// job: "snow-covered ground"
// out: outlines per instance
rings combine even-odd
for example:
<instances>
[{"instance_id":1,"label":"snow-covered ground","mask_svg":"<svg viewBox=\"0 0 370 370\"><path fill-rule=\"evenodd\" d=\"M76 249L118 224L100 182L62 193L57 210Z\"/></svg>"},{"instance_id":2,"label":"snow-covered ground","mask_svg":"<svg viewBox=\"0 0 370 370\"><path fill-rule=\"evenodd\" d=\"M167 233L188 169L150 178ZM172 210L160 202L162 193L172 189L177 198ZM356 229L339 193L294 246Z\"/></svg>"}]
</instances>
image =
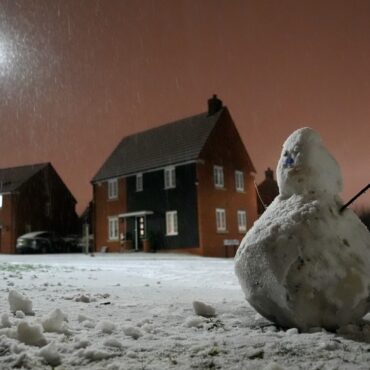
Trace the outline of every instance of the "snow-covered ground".
<instances>
[{"instance_id":1,"label":"snow-covered ground","mask_svg":"<svg viewBox=\"0 0 370 370\"><path fill-rule=\"evenodd\" d=\"M370 369L370 323L342 328L338 333L328 333L315 328L311 333L299 334L296 329L281 330L261 317L246 303L234 273L232 259L217 259L165 254L98 254L94 256L77 255L0 255L0 316L0 369L50 369L52 365L58 369L248 369L265 370L292 369ZM194 301L203 302L213 307L204 307L199 303L194 306L210 315L215 308L216 316L209 318L196 315L193 306ZM35 314L24 315L24 310Z\"/></svg>"}]
</instances>

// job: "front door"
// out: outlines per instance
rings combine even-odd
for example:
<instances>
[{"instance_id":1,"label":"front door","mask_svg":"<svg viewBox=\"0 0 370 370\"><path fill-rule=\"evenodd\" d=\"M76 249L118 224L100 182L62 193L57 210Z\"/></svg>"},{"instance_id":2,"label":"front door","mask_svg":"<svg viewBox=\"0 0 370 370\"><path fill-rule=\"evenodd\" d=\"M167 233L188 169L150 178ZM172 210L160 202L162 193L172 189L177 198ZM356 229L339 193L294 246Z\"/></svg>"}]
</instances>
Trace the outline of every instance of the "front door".
<instances>
[{"instance_id":1,"label":"front door","mask_svg":"<svg viewBox=\"0 0 370 370\"><path fill-rule=\"evenodd\" d=\"M146 235L146 222L145 217L135 217L135 233L134 231L135 237L135 249L137 250L141 250L143 246L143 239L145 239Z\"/></svg>"}]
</instances>

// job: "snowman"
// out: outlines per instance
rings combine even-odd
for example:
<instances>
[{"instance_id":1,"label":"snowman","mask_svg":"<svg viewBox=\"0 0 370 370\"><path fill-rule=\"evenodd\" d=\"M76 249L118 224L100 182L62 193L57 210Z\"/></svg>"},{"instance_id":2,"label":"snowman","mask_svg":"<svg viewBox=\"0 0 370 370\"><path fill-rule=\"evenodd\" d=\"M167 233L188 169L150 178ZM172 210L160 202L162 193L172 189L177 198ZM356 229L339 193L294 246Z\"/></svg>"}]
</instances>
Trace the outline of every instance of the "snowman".
<instances>
[{"instance_id":1,"label":"snowman","mask_svg":"<svg viewBox=\"0 0 370 370\"><path fill-rule=\"evenodd\" d=\"M244 237L235 257L235 271L247 300L261 315L283 327L296 327L303 331L317 326L332 330L347 324L356 322L366 314L370 307L370 233L355 214L349 208L340 213L342 203L338 195L342 188L342 182L340 169L336 161L322 144L319 134L310 128L301 128L291 134L285 142L277 168L277 178L280 193Z\"/></svg>"}]
</instances>

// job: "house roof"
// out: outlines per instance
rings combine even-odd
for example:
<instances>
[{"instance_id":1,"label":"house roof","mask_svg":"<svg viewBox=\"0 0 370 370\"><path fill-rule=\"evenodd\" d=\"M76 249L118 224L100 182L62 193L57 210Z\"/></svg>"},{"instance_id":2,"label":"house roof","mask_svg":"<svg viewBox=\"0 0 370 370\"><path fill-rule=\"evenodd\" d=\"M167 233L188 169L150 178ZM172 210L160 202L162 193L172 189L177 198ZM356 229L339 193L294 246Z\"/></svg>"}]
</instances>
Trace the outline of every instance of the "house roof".
<instances>
[{"instance_id":1,"label":"house roof","mask_svg":"<svg viewBox=\"0 0 370 370\"><path fill-rule=\"evenodd\" d=\"M94 182L145 171L198 159L201 151L206 141L222 113L227 108L223 108L213 114L203 113L160 126L149 130L125 137L118 145L91 181Z\"/></svg>"},{"instance_id":2,"label":"house roof","mask_svg":"<svg viewBox=\"0 0 370 370\"><path fill-rule=\"evenodd\" d=\"M16 191L18 188L34 175L42 169L49 165L49 163L42 163L40 164L35 164L15 167L7 168L0 169L0 193L8 193Z\"/></svg>"}]
</instances>

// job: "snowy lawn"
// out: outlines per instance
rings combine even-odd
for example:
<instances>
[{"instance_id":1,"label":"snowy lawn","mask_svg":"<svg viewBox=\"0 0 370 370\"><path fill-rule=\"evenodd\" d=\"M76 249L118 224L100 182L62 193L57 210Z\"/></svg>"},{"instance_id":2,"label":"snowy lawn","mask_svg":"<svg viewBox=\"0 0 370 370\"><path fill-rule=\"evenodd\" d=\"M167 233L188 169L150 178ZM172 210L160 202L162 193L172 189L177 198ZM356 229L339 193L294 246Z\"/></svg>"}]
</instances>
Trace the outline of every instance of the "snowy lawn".
<instances>
[{"instance_id":1,"label":"snowy lawn","mask_svg":"<svg viewBox=\"0 0 370 370\"><path fill-rule=\"evenodd\" d=\"M262 318L246 303L234 273L232 259L218 259L166 254L98 254L94 257L76 254L72 255L0 255L1 292L0 309L0 369L50 369L51 365L59 369L222 369L370 369L370 323L342 328L339 333L329 333L316 329L311 333L299 334L296 329L281 330ZM196 315L193 306L194 300L213 306L204 308L200 302L194 306L210 315L215 308L216 316L209 318ZM34 312L34 315L24 315L23 311ZM8 299L11 291L12 310ZM28 301L16 293L29 297Z\"/></svg>"}]
</instances>

